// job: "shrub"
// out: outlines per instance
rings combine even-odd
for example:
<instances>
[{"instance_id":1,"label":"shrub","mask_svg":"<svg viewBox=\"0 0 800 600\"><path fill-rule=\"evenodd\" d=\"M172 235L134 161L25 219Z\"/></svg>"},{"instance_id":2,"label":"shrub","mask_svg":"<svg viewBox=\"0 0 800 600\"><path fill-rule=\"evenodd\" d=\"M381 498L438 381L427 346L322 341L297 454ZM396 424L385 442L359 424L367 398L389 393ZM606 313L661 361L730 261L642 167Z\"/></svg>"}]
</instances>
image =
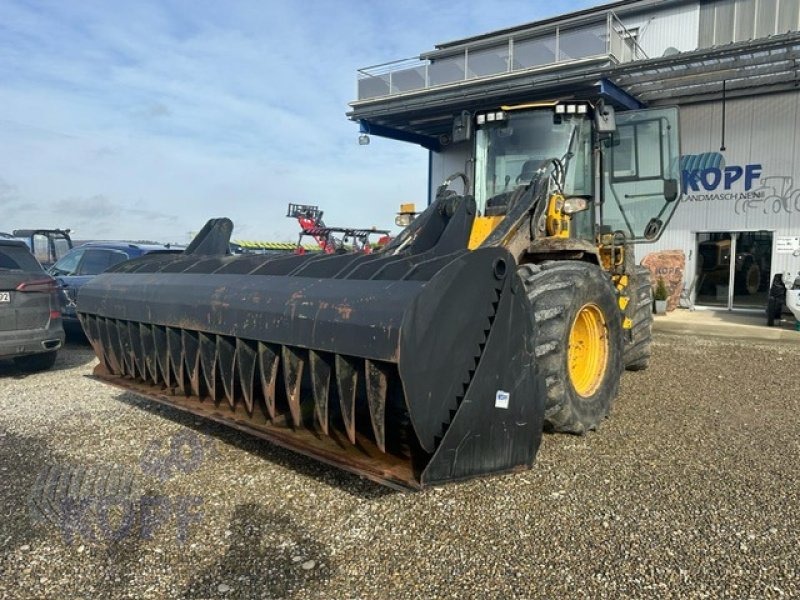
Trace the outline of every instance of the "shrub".
<instances>
[{"instance_id":1,"label":"shrub","mask_svg":"<svg viewBox=\"0 0 800 600\"><path fill-rule=\"evenodd\" d=\"M657 283L655 291L655 300L664 301L668 299L669 295L666 285L663 278L659 276Z\"/></svg>"}]
</instances>

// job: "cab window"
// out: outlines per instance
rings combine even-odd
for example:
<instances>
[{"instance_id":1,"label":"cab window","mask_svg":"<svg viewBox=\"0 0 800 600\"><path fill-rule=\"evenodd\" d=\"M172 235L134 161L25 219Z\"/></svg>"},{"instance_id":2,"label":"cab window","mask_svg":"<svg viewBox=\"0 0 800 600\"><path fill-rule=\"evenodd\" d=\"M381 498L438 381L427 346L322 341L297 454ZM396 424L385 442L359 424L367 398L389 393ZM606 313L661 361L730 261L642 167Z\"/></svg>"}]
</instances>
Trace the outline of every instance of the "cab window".
<instances>
[{"instance_id":1,"label":"cab window","mask_svg":"<svg viewBox=\"0 0 800 600\"><path fill-rule=\"evenodd\" d=\"M129 259L128 255L121 251L106 249L87 249L77 271L77 275L97 275L102 273L112 266Z\"/></svg>"}]
</instances>

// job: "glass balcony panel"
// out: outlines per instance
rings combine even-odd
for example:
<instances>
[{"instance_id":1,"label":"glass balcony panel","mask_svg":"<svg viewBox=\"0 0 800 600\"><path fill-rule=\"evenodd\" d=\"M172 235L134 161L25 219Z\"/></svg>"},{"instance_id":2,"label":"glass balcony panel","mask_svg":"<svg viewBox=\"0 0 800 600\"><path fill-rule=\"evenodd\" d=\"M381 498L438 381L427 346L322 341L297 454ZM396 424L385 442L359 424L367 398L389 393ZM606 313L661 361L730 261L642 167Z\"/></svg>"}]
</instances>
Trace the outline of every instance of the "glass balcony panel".
<instances>
[{"instance_id":1,"label":"glass balcony panel","mask_svg":"<svg viewBox=\"0 0 800 600\"><path fill-rule=\"evenodd\" d=\"M429 75L430 85L439 85L464 80L464 55L459 55L455 57L442 58L432 61L429 67Z\"/></svg>"},{"instance_id":2,"label":"glass balcony panel","mask_svg":"<svg viewBox=\"0 0 800 600\"><path fill-rule=\"evenodd\" d=\"M501 46L478 50L471 50L468 55L469 78L488 76L506 72L508 69L508 43L505 43Z\"/></svg>"},{"instance_id":3,"label":"glass balcony panel","mask_svg":"<svg viewBox=\"0 0 800 600\"><path fill-rule=\"evenodd\" d=\"M587 26L568 30L560 30L559 37L559 61L570 60L575 60L588 57L607 54L607 27L604 25Z\"/></svg>"},{"instance_id":4,"label":"glass balcony panel","mask_svg":"<svg viewBox=\"0 0 800 600\"><path fill-rule=\"evenodd\" d=\"M389 74L377 76L368 76L358 80L358 96L360 100L365 99L389 95Z\"/></svg>"},{"instance_id":5,"label":"glass balcony panel","mask_svg":"<svg viewBox=\"0 0 800 600\"><path fill-rule=\"evenodd\" d=\"M425 65L419 67L400 70L392 73L392 93L410 91L425 88Z\"/></svg>"},{"instance_id":6,"label":"glass balcony panel","mask_svg":"<svg viewBox=\"0 0 800 600\"><path fill-rule=\"evenodd\" d=\"M520 40L514 40L513 55L513 70L523 69L548 64L555 62L556 42L555 34L545 36Z\"/></svg>"}]
</instances>

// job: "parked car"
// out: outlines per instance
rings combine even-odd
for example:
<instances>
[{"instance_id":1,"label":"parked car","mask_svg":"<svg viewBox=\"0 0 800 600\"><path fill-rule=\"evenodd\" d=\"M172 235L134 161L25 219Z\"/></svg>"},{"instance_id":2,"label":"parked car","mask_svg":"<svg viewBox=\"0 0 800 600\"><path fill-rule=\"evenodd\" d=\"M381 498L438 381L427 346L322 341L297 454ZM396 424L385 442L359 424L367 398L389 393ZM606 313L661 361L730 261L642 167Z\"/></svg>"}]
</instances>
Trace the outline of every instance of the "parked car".
<instances>
[{"instance_id":1,"label":"parked car","mask_svg":"<svg viewBox=\"0 0 800 600\"><path fill-rule=\"evenodd\" d=\"M28 248L24 241L0 237L0 359L12 358L19 369L27 371L36 371L51 368L55 362L58 350L64 342L64 331L59 307L58 286L55 280L47 274Z\"/></svg>"},{"instance_id":2,"label":"parked car","mask_svg":"<svg viewBox=\"0 0 800 600\"><path fill-rule=\"evenodd\" d=\"M180 253L183 249L168 245L115 242L88 242L72 250L55 263L48 271L54 277L60 288L61 310L65 324L69 326L78 324L75 307L80 288L93 278L118 263L150 253Z\"/></svg>"}]
</instances>

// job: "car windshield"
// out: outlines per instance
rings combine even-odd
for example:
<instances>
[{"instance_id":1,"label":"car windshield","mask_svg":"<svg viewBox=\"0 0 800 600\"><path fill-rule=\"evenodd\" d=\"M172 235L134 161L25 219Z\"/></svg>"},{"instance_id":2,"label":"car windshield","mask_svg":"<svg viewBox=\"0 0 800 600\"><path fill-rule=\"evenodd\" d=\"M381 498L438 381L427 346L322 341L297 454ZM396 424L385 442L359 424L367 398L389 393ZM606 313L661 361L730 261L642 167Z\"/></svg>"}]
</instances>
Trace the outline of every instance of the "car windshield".
<instances>
[{"instance_id":1,"label":"car windshield","mask_svg":"<svg viewBox=\"0 0 800 600\"><path fill-rule=\"evenodd\" d=\"M578 172L588 168L588 145L589 125L585 119L560 119L550 109L522 112L507 112L504 120L484 125L478 129L476 139L475 196L479 211L483 212L487 205L492 205L497 198L504 196L521 186L529 183L543 161L554 158L569 162L577 154L579 159ZM580 180L583 188L584 175L581 171Z\"/></svg>"},{"instance_id":2,"label":"car windshield","mask_svg":"<svg viewBox=\"0 0 800 600\"><path fill-rule=\"evenodd\" d=\"M83 249L77 249L70 252L49 269L50 274L56 276L66 276L73 275L76 271L81 258L86 250Z\"/></svg>"}]
</instances>

